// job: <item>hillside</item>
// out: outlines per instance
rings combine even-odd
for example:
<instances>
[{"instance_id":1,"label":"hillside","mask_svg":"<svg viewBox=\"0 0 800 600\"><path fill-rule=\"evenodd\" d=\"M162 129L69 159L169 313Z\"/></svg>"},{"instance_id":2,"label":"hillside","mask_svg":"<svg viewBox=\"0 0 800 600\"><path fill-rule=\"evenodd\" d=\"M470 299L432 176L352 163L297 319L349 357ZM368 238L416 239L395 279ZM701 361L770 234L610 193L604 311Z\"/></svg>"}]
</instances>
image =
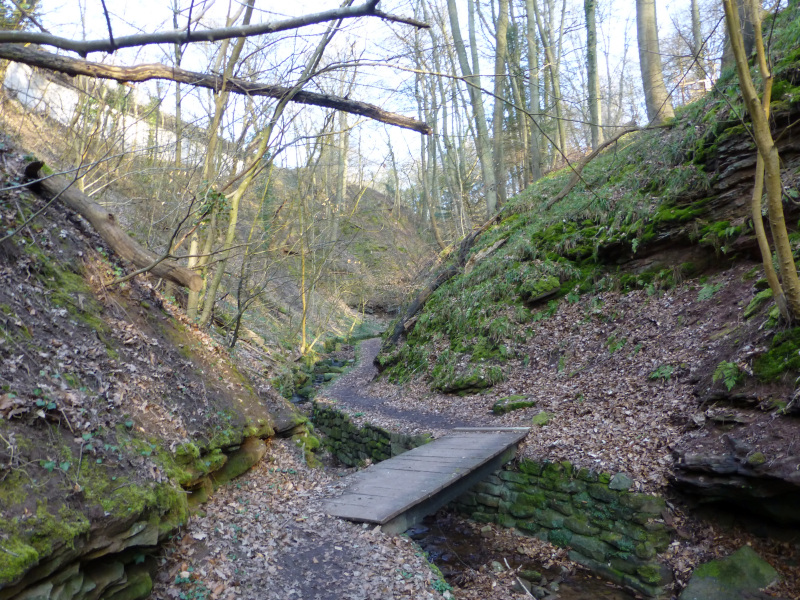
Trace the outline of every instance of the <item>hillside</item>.
<instances>
[{"instance_id":1,"label":"hillside","mask_svg":"<svg viewBox=\"0 0 800 600\"><path fill-rule=\"evenodd\" d=\"M210 330L203 332L185 313L187 294L147 274L121 283L115 279L130 270L81 216L32 191L22 175L32 153L65 170L76 153L63 126L6 100L2 113L6 131L0 148L0 599L173 599L529 597L521 572L541 595L567 590L578 564L605 579L592 590L618 585L608 597L667 597L680 595L698 566L748 545L776 569L781 579L758 597L800 597L799 447L800 326L782 321L766 281L749 211L756 156L734 74L728 72L711 92L662 126L630 132L585 166L573 188L573 170L552 172L509 201L490 222L445 250L428 270L433 244L420 214L402 210L378 185L348 185L345 205L334 208L313 167L264 172L243 204L236 235L249 246L227 265ZM457 500L437 522L444 546L467 530L486 553L469 565L453 550L447 560L463 563L462 575L446 577L410 539L325 515L322 500L342 492L349 474L460 427L531 427L515 459ZM800 8L796 1L780 14L771 35L776 80L770 117L782 160L784 204L795 257L800 258ZM157 252L171 246L177 211L196 201L175 191L197 184L197 173L149 174L156 158L138 156L125 166L127 177L96 196L115 208L132 237ZM254 296L237 345L231 343L232 315ZM383 336L354 347L351 340L372 337L407 298L411 298ZM305 316L311 347L297 351ZM110 167L93 182L102 186L115 171ZM207 238L221 248L223 226Z\"/></svg>"},{"instance_id":2,"label":"hillside","mask_svg":"<svg viewBox=\"0 0 800 600\"><path fill-rule=\"evenodd\" d=\"M148 588L154 567L151 550L186 522L189 510L223 482L245 470L263 455L261 437L306 434L305 419L270 388L260 371L243 375L211 337L200 335L145 280L109 286L122 267L85 220L57 205L49 205L16 184L25 161L6 139L4 146L2 221L6 236L0 246L1 380L0 411L0 531L0 598L10 598L33 583L44 586L52 572L58 575L49 586L94 581L99 589Z\"/></svg>"},{"instance_id":3,"label":"hillside","mask_svg":"<svg viewBox=\"0 0 800 600\"><path fill-rule=\"evenodd\" d=\"M422 223L404 206L395 206L391 198L379 190L381 183L368 179L348 185L343 205L332 215L326 190L310 189L318 171L328 173L332 159L326 154L312 168L273 168L260 174L242 204L235 237L243 242L235 248L215 302L215 319L220 331L231 341L238 311L243 308L242 324L277 353L295 351L303 312L301 256L306 255L307 328L311 339L344 336L351 332L374 331L371 314L381 317L399 307L418 273L430 258L433 244ZM151 130L154 116L146 106L134 106L122 87L81 89L79 83L40 69L14 68L4 81L0 120L12 143L56 170L72 173L78 162L91 163L86 174L77 182L94 201L110 208L130 236L155 252L164 252L174 229L182 225L175 254L188 255L187 231L195 230L212 236L215 245L221 245L228 217L226 200L213 233L210 218L197 216L202 190L212 191L232 175L232 144L222 138L224 153L215 183L201 182L203 136L208 134L190 123L181 124L188 141L182 168L173 165L174 117ZM105 99L107 108L81 117L81 132L70 129L79 115L68 110ZM186 298L182 290L159 288L185 308ZM101 125L109 131L100 139L94 139L88 132ZM304 211L311 225L301 227L300 211ZM175 215L189 210L192 217L183 221ZM163 144L153 149L148 141L157 137ZM124 96L115 103L104 96Z\"/></svg>"}]
</instances>

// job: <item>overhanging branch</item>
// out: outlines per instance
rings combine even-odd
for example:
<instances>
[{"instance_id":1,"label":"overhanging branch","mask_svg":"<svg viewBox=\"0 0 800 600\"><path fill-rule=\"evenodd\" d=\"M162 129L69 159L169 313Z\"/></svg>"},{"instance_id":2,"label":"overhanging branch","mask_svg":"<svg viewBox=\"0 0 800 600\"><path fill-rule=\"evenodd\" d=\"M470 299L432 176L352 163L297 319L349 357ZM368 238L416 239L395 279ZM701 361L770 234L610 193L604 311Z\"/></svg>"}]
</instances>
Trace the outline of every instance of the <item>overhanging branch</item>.
<instances>
[{"instance_id":1,"label":"overhanging branch","mask_svg":"<svg viewBox=\"0 0 800 600\"><path fill-rule=\"evenodd\" d=\"M427 24L412 19L386 14L376 8L377 2L372 0L360 6L340 8L268 23L189 31L179 29L149 34L138 34L108 39L82 41L65 38L42 32L14 31L0 31L0 43L37 44L51 46L65 50L73 51L83 56L93 52L112 52L120 48L135 47L156 44L183 44L197 42L212 42L227 39L276 33L282 31L293 30L320 23L342 19L349 19L366 16L372 16L421 28L428 28Z\"/></svg>"},{"instance_id":2,"label":"overhanging branch","mask_svg":"<svg viewBox=\"0 0 800 600\"><path fill-rule=\"evenodd\" d=\"M190 71L157 63L132 66L116 66L58 55L14 44L0 44L0 58L22 63L32 66L60 72L73 76L80 75L123 82L140 82L158 79L178 82L219 91L225 89L233 93L250 96L264 96L279 99L289 95L292 102L328 108L366 117L377 121L426 134L430 134L432 130L428 125L415 119L384 110L375 105L336 96L316 93L302 90L292 93L292 87L248 81L237 78L230 78Z\"/></svg>"}]
</instances>

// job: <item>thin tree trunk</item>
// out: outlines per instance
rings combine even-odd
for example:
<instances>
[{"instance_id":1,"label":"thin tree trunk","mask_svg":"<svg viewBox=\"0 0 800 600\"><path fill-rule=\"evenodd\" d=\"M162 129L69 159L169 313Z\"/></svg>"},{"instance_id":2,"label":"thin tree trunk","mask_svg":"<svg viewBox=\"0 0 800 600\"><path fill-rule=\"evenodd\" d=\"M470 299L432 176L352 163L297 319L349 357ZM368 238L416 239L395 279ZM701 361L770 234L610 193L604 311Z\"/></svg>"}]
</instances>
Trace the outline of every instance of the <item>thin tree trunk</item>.
<instances>
[{"instance_id":1,"label":"thin tree trunk","mask_svg":"<svg viewBox=\"0 0 800 600\"><path fill-rule=\"evenodd\" d=\"M218 288L221 282L234 240L238 218L238 212L240 201L249 188L259 170L257 165L268 150L272 133L285 108L292 98L291 93L282 98L275 108L269 123L262 134L252 167L243 174L242 181L229 198L231 209L227 231L222 254L210 286L207 290L200 322L200 327L206 327L210 322ZM325 49L339 28L341 20L330 24L326 32L320 40L313 54L292 91L297 92L317 69Z\"/></svg>"},{"instance_id":2,"label":"thin tree trunk","mask_svg":"<svg viewBox=\"0 0 800 600\"><path fill-rule=\"evenodd\" d=\"M757 10L752 11L756 46L762 79L767 83L763 103L760 101L751 76L739 19L739 12L731 0L723 0L728 32L737 70L739 77L742 94L752 120L753 132L760 157L763 159L766 184L769 221L778 261L782 290L786 298L790 318L797 319L800 315L800 284L786 227L782 203L782 186L778 151L771 134L769 121L764 106L768 106L772 75L767 64L760 24L760 16ZM780 303L780 288L772 290ZM768 256L762 256L764 262L771 260L771 252ZM770 281L771 286L777 282Z\"/></svg>"},{"instance_id":3,"label":"thin tree trunk","mask_svg":"<svg viewBox=\"0 0 800 600\"><path fill-rule=\"evenodd\" d=\"M448 0L447 4L454 44L461 69L462 75L467 82L476 133L475 138L476 147L481 165L485 194L487 215L493 215L497 208L496 185L491 154L489 147L488 130L480 87L479 64L477 60L477 45L475 39L474 6L474 0L468 0L470 42L472 50L474 65L470 66L460 28L455 0Z\"/></svg>"},{"instance_id":4,"label":"thin tree trunk","mask_svg":"<svg viewBox=\"0 0 800 600\"><path fill-rule=\"evenodd\" d=\"M506 184L507 176L507 169L504 158L504 120L503 120L505 105L504 99L506 64L508 57L508 42L509 6L508 0L498 0L498 10L495 34L494 94L494 103L492 124L493 132L493 151L494 171L497 188L497 208L501 207L506 202L507 188Z\"/></svg>"},{"instance_id":5,"label":"thin tree trunk","mask_svg":"<svg viewBox=\"0 0 800 600\"><path fill-rule=\"evenodd\" d=\"M536 34L536 19L534 9L534 0L526 0L526 32L529 78L529 98L528 111L532 116L527 117L530 123L530 164L531 180L535 181L541 178L541 140L539 128L537 124L543 122L539 116L540 110L539 75L539 53L538 40Z\"/></svg>"}]
</instances>

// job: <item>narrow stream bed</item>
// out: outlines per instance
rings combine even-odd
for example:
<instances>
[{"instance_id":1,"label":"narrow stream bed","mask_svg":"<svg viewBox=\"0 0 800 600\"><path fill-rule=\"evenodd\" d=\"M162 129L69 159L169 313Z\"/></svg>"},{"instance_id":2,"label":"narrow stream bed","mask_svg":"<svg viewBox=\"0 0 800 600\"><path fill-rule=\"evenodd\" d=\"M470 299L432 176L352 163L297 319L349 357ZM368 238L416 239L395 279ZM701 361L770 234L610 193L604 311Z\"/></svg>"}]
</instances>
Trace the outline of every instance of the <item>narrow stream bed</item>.
<instances>
[{"instance_id":1,"label":"narrow stream bed","mask_svg":"<svg viewBox=\"0 0 800 600\"><path fill-rule=\"evenodd\" d=\"M571 571L555 564L547 568L513 548L499 547L488 528L483 534L480 528L448 512L440 511L437 515L428 517L418 526L406 532L428 554L429 560L439 567L448 583L454 586L462 586L471 580L471 572L515 569L517 581L515 587L520 597L531 597L519 587L524 584L533 597L540 598L568 600L632 600L635 596L583 570Z\"/></svg>"}]
</instances>

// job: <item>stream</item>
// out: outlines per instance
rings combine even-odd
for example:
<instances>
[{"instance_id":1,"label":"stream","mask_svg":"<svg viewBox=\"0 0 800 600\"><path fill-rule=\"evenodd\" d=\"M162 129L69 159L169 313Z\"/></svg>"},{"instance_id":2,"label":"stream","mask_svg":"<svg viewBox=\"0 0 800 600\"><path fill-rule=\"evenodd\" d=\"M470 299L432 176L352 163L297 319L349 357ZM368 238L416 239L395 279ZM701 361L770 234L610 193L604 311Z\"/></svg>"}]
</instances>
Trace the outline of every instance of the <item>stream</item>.
<instances>
[{"instance_id":1,"label":"stream","mask_svg":"<svg viewBox=\"0 0 800 600\"><path fill-rule=\"evenodd\" d=\"M407 535L417 542L451 585L461 585L469 581L469 573L487 566L497 569L518 569L518 577L534 597L567 600L632 600L635 596L583 570L569 573L556 566L546 569L529 557L518 552L503 552L482 538L479 530L469 527L449 513L441 511L436 515L428 517L419 525L407 531Z\"/></svg>"}]
</instances>

